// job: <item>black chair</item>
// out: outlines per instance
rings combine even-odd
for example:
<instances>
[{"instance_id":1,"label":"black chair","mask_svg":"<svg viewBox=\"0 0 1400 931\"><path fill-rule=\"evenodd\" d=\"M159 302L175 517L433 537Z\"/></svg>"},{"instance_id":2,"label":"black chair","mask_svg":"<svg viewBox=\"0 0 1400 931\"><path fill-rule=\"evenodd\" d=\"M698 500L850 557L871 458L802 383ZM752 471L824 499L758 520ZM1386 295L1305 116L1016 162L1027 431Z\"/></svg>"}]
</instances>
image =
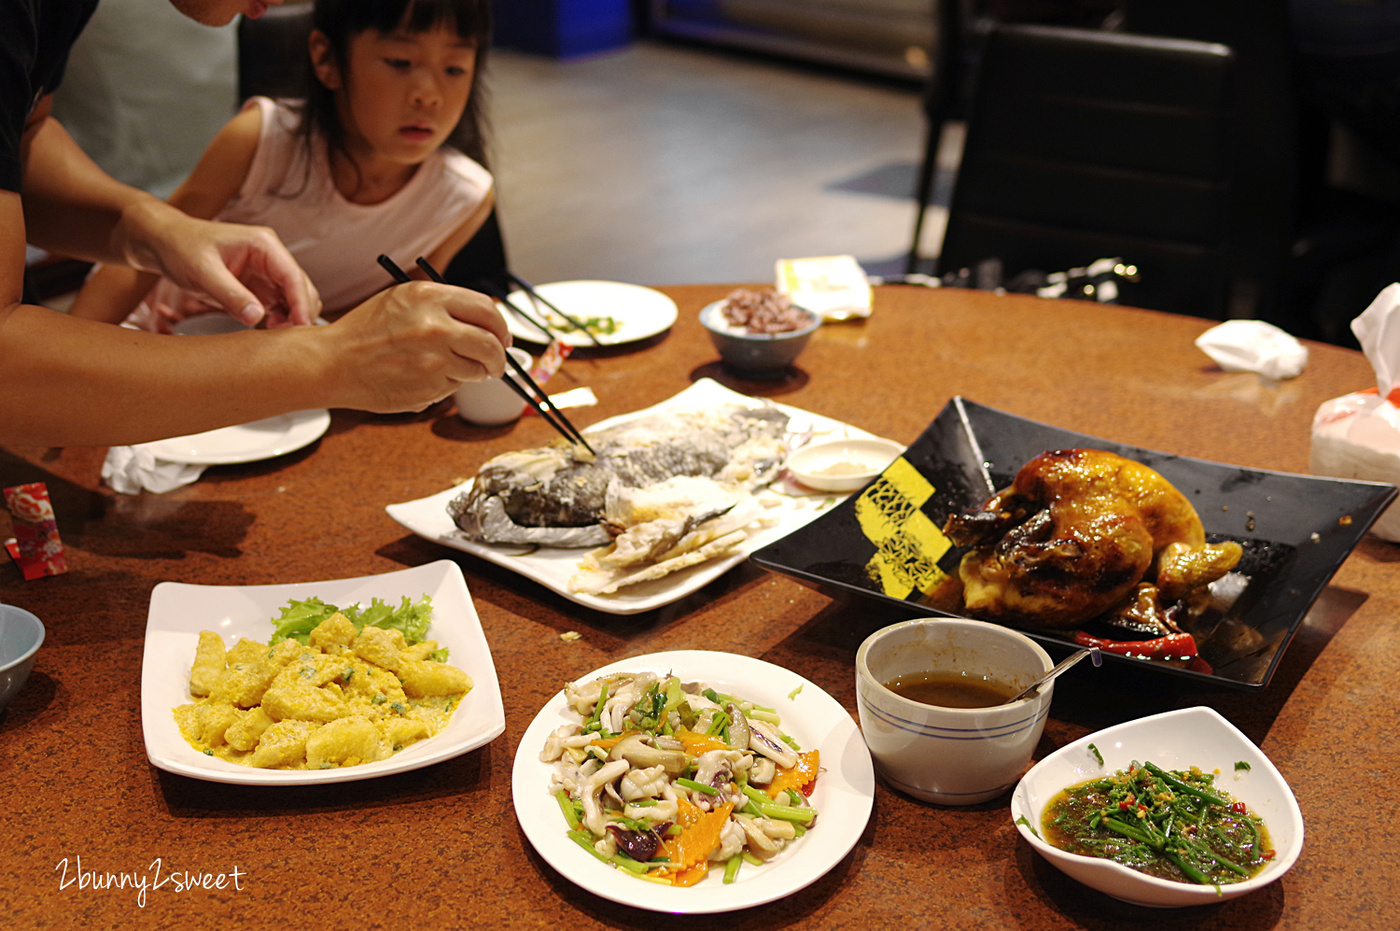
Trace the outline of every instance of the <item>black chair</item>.
<instances>
[{"instance_id":1,"label":"black chair","mask_svg":"<svg viewBox=\"0 0 1400 931\"><path fill-rule=\"evenodd\" d=\"M498 211L493 209L482 226L468 243L456 254L442 274L444 279L450 283L492 295L508 293L512 290L512 281L507 271L509 267Z\"/></svg>"},{"instance_id":2,"label":"black chair","mask_svg":"<svg viewBox=\"0 0 1400 931\"><path fill-rule=\"evenodd\" d=\"M934 30L930 72L922 87L921 106L926 126L923 155L916 178L916 214L910 250L906 258L905 274L920 272L920 246L929 205L934 199L937 177L937 159L947 125L967 118L987 37L998 23L1038 24L1093 29L1109 27L1119 0L937 0L933 0Z\"/></svg>"},{"instance_id":3,"label":"black chair","mask_svg":"<svg viewBox=\"0 0 1400 931\"><path fill-rule=\"evenodd\" d=\"M309 2L271 7L259 18L240 17L237 27L238 86L241 101L257 95L279 98L300 96L310 75L307 41L312 27L312 9ZM505 244L497 211L493 209L479 231L457 254L442 271L444 279L457 285L493 293L510 289Z\"/></svg>"},{"instance_id":4,"label":"black chair","mask_svg":"<svg viewBox=\"0 0 1400 931\"><path fill-rule=\"evenodd\" d=\"M1227 248L1230 232L1232 177L1229 100L1234 54L1219 44L1061 27L999 24L989 33L982 56L939 265L940 272L973 266L987 258L999 258L1007 278L1028 270L1061 271L1115 255L1139 267L1142 280L1124 293L1124 303L1217 318L1224 315L1228 289Z\"/></svg>"},{"instance_id":5,"label":"black chair","mask_svg":"<svg viewBox=\"0 0 1400 931\"><path fill-rule=\"evenodd\" d=\"M1289 3L1269 0L1121 0L1121 28L1130 33L1171 37L1227 45L1235 55L1230 85L1232 149L1239 169L1232 180L1233 208L1229 254L1232 294L1231 316L1256 316L1268 319L1302 336L1279 316L1290 299L1285 276L1302 205L1300 182L1302 143L1295 87L1296 73L1289 20Z\"/></svg>"},{"instance_id":6,"label":"black chair","mask_svg":"<svg viewBox=\"0 0 1400 931\"><path fill-rule=\"evenodd\" d=\"M966 114L972 81L970 74L975 67L975 60L969 51L967 28L969 17L964 5L967 0L935 0L935 38L931 58L931 71L922 88L922 108L926 125L923 156L918 172L915 195L916 213L910 249L906 261L905 274L918 273L920 244L929 204L933 197L937 168L937 158L946 126L950 121L963 118Z\"/></svg>"}]
</instances>

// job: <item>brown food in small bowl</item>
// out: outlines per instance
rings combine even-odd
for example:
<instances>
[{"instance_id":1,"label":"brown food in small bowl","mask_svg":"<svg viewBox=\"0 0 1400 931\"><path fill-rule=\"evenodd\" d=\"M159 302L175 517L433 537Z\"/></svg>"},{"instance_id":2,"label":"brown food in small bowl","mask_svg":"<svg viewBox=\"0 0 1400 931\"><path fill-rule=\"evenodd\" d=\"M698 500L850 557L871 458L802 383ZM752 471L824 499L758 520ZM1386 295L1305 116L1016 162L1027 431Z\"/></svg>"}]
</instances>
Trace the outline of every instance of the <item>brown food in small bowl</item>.
<instances>
[{"instance_id":1,"label":"brown food in small bowl","mask_svg":"<svg viewBox=\"0 0 1400 931\"><path fill-rule=\"evenodd\" d=\"M811 324L811 313L793 304L790 296L772 289L738 289L730 294L720 305L724 321L734 327L753 335L785 333L805 328Z\"/></svg>"},{"instance_id":2,"label":"brown food in small bowl","mask_svg":"<svg viewBox=\"0 0 1400 931\"><path fill-rule=\"evenodd\" d=\"M753 378L778 378L784 376L822 321L817 314L792 304L790 298L771 289L737 289L723 301L711 304L701 311L700 320L707 330L726 368L740 375Z\"/></svg>"}]
</instances>

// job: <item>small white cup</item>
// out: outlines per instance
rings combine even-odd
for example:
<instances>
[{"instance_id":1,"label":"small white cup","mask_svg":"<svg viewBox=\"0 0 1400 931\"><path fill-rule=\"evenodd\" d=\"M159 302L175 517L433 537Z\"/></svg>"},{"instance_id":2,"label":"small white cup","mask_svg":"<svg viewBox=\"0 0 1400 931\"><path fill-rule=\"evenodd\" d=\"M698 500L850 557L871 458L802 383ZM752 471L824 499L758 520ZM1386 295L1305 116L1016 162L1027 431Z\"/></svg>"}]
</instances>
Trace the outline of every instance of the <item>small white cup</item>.
<instances>
[{"instance_id":1,"label":"small white cup","mask_svg":"<svg viewBox=\"0 0 1400 931\"><path fill-rule=\"evenodd\" d=\"M990 678L1020 690L1032 684L1054 666L1046 651L1025 635L994 624L962 619L928 618L902 622L873 632L859 647L856 659L857 704L862 733L880 774L893 787L916 798L945 805L964 805L987 801L1011 789L1024 773L1045 726L1054 682L1042 686L1033 696L1013 703L981 708L959 708L928 705L899 695L883 685L897 678L935 671Z\"/></svg>"},{"instance_id":2,"label":"small white cup","mask_svg":"<svg viewBox=\"0 0 1400 931\"><path fill-rule=\"evenodd\" d=\"M462 383L454 393L458 416L473 424L485 426L496 426L512 422L522 416L526 406L526 401L502 380L507 377L518 384L518 377L508 365L504 378L490 378L482 381ZM520 348L512 347L506 351L527 371L532 363L530 355Z\"/></svg>"}]
</instances>

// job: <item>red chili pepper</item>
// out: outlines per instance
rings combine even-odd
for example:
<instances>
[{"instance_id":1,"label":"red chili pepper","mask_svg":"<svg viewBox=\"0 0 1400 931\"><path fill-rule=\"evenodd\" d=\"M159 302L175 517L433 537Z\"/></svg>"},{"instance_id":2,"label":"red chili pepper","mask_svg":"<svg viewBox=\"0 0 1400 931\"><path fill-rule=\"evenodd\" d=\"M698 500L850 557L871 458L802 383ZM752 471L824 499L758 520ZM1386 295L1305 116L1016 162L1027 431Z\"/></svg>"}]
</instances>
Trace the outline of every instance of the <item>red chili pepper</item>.
<instances>
[{"instance_id":1,"label":"red chili pepper","mask_svg":"<svg viewBox=\"0 0 1400 931\"><path fill-rule=\"evenodd\" d=\"M1193 657L1198 653L1196 642L1190 634L1182 632L1169 634L1153 639L1138 641L1114 641L1096 637L1078 630L1075 634L1075 642L1082 647L1097 647L1103 651L1131 657L1151 659L1183 659Z\"/></svg>"},{"instance_id":2,"label":"red chili pepper","mask_svg":"<svg viewBox=\"0 0 1400 931\"><path fill-rule=\"evenodd\" d=\"M1238 814L1247 814L1247 807L1243 801L1235 801L1231 807L1232 811Z\"/></svg>"}]
</instances>

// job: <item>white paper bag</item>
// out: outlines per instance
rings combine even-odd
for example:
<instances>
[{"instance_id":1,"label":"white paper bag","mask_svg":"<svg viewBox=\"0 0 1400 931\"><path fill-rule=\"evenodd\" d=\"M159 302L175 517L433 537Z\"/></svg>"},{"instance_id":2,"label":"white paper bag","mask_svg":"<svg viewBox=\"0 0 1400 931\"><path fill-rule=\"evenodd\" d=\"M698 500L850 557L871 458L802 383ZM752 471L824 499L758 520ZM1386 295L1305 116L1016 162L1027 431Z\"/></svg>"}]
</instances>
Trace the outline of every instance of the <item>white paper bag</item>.
<instances>
[{"instance_id":1,"label":"white paper bag","mask_svg":"<svg viewBox=\"0 0 1400 931\"><path fill-rule=\"evenodd\" d=\"M1310 472L1319 475L1400 484L1400 391L1396 391L1395 376L1400 373L1400 283L1389 285L1352 324L1352 329L1376 375L1376 386L1324 402L1315 414L1311 433ZM1393 505L1375 522L1370 532L1384 539L1400 543L1400 512Z\"/></svg>"}]
</instances>

